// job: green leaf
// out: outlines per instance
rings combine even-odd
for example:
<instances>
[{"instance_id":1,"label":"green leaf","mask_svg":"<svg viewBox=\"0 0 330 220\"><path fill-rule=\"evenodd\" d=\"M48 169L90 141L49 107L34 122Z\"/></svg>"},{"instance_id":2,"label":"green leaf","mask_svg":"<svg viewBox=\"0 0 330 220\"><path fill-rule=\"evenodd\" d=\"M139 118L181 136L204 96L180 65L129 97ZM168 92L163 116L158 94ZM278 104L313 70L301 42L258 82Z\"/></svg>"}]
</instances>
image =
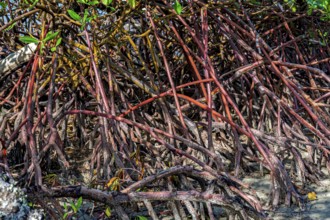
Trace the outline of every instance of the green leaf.
<instances>
[{"instance_id":1,"label":"green leaf","mask_svg":"<svg viewBox=\"0 0 330 220\"><path fill-rule=\"evenodd\" d=\"M102 4L104 4L106 6L110 5L112 2L112 0L101 0Z\"/></svg>"},{"instance_id":2,"label":"green leaf","mask_svg":"<svg viewBox=\"0 0 330 220\"><path fill-rule=\"evenodd\" d=\"M75 204L71 201L70 204L71 208L72 208L74 213L77 213L78 210Z\"/></svg>"},{"instance_id":3,"label":"green leaf","mask_svg":"<svg viewBox=\"0 0 330 220\"><path fill-rule=\"evenodd\" d=\"M94 5L100 4L99 3L99 1L95 0L93 1L92 1L86 4L93 6Z\"/></svg>"},{"instance_id":4,"label":"green leaf","mask_svg":"<svg viewBox=\"0 0 330 220\"><path fill-rule=\"evenodd\" d=\"M62 40L62 38L58 38L54 47L51 48L51 52L55 52L57 47L61 44Z\"/></svg>"},{"instance_id":5,"label":"green leaf","mask_svg":"<svg viewBox=\"0 0 330 220\"><path fill-rule=\"evenodd\" d=\"M45 47L45 45L43 41L41 41L40 49L40 53L41 55L42 51Z\"/></svg>"},{"instance_id":6,"label":"green leaf","mask_svg":"<svg viewBox=\"0 0 330 220\"><path fill-rule=\"evenodd\" d=\"M310 15L311 15L313 11L310 7L307 11L307 14Z\"/></svg>"},{"instance_id":7,"label":"green leaf","mask_svg":"<svg viewBox=\"0 0 330 220\"><path fill-rule=\"evenodd\" d=\"M53 39L58 35L59 31L58 31L54 33L50 31L51 32L48 32L46 36L43 40L43 42L46 42Z\"/></svg>"},{"instance_id":8,"label":"green leaf","mask_svg":"<svg viewBox=\"0 0 330 220\"><path fill-rule=\"evenodd\" d=\"M137 216L138 220L148 220L148 218L143 216Z\"/></svg>"},{"instance_id":9,"label":"green leaf","mask_svg":"<svg viewBox=\"0 0 330 220\"><path fill-rule=\"evenodd\" d=\"M63 218L64 219L66 219L69 213L64 213Z\"/></svg>"},{"instance_id":10,"label":"green leaf","mask_svg":"<svg viewBox=\"0 0 330 220\"><path fill-rule=\"evenodd\" d=\"M88 16L88 11L86 8L84 12L83 23L85 23Z\"/></svg>"},{"instance_id":11,"label":"green leaf","mask_svg":"<svg viewBox=\"0 0 330 220\"><path fill-rule=\"evenodd\" d=\"M134 9L136 6L136 0L128 0L128 5L129 3L130 7Z\"/></svg>"},{"instance_id":12,"label":"green leaf","mask_svg":"<svg viewBox=\"0 0 330 220\"><path fill-rule=\"evenodd\" d=\"M173 7L176 12L176 13L180 15L182 11L182 7L179 1L177 0L175 0L174 6Z\"/></svg>"},{"instance_id":13,"label":"green leaf","mask_svg":"<svg viewBox=\"0 0 330 220\"><path fill-rule=\"evenodd\" d=\"M62 38L58 38L58 40L56 42L55 47L59 46L61 44L62 40Z\"/></svg>"},{"instance_id":14,"label":"green leaf","mask_svg":"<svg viewBox=\"0 0 330 220\"><path fill-rule=\"evenodd\" d=\"M29 4L30 4L29 10L30 9L31 9L37 4L39 0L32 0L32 4L28 3Z\"/></svg>"},{"instance_id":15,"label":"green leaf","mask_svg":"<svg viewBox=\"0 0 330 220\"><path fill-rule=\"evenodd\" d=\"M78 0L77 2L79 3L88 4L88 0Z\"/></svg>"},{"instance_id":16,"label":"green leaf","mask_svg":"<svg viewBox=\"0 0 330 220\"><path fill-rule=\"evenodd\" d=\"M66 202L64 202L63 206L66 211L68 208Z\"/></svg>"},{"instance_id":17,"label":"green leaf","mask_svg":"<svg viewBox=\"0 0 330 220\"><path fill-rule=\"evenodd\" d=\"M0 10L5 10L7 6L7 3L3 2L0 2Z\"/></svg>"},{"instance_id":18,"label":"green leaf","mask_svg":"<svg viewBox=\"0 0 330 220\"><path fill-rule=\"evenodd\" d=\"M19 40L24 43L39 43L39 40L33 37L27 36L22 36L24 37L20 37Z\"/></svg>"},{"instance_id":19,"label":"green leaf","mask_svg":"<svg viewBox=\"0 0 330 220\"><path fill-rule=\"evenodd\" d=\"M78 199L76 205L77 209L81 209L80 208L82 204L82 197L78 197L80 198Z\"/></svg>"},{"instance_id":20,"label":"green leaf","mask_svg":"<svg viewBox=\"0 0 330 220\"><path fill-rule=\"evenodd\" d=\"M15 22L12 24L3 31L6 31L11 30L16 24L16 22Z\"/></svg>"},{"instance_id":21,"label":"green leaf","mask_svg":"<svg viewBox=\"0 0 330 220\"><path fill-rule=\"evenodd\" d=\"M86 20L88 23L92 21L92 20L97 18L97 15L93 15L95 16L88 17Z\"/></svg>"},{"instance_id":22,"label":"green leaf","mask_svg":"<svg viewBox=\"0 0 330 220\"><path fill-rule=\"evenodd\" d=\"M111 211L109 207L107 207L105 211L105 215L109 218L111 215Z\"/></svg>"},{"instance_id":23,"label":"green leaf","mask_svg":"<svg viewBox=\"0 0 330 220\"><path fill-rule=\"evenodd\" d=\"M76 20L77 21L81 21L82 18L74 11L69 9L68 12L68 13L72 19Z\"/></svg>"},{"instance_id":24,"label":"green leaf","mask_svg":"<svg viewBox=\"0 0 330 220\"><path fill-rule=\"evenodd\" d=\"M77 0L78 3L80 3L92 6L100 3L99 2L98 0L89 1L87 0Z\"/></svg>"}]
</instances>

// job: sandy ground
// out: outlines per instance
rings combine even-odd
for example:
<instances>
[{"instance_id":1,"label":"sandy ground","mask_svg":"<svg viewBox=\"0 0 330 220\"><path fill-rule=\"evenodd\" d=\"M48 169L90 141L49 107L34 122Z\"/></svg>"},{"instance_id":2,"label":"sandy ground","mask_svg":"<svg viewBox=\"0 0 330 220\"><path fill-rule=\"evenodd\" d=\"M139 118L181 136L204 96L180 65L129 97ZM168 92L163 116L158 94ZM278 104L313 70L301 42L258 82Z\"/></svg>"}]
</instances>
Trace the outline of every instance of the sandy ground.
<instances>
[{"instance_id":1,"label":"sandy ground","mask_svg":"<svg viewBox=\"0 0 330 220\"><path fill-rule=\"evenodd\" d=\"M306 205L305 211L301 211L299 207L296 206L290 207L281 206L280 208L275 211L269 211L269 216L276 220L292 220L290 219L299 220L325 220L330 219L330 179L326 179L321 181L319 186L314 184L310 186L311 191L315 192L317 196L317 200L309 201ZM247 178L243 179L243 182L250 184L257 192L258 196L261 200L265 204L269 196L270 182L269 178L266 177L265 179Z\"/></svg>"}]
</instances>

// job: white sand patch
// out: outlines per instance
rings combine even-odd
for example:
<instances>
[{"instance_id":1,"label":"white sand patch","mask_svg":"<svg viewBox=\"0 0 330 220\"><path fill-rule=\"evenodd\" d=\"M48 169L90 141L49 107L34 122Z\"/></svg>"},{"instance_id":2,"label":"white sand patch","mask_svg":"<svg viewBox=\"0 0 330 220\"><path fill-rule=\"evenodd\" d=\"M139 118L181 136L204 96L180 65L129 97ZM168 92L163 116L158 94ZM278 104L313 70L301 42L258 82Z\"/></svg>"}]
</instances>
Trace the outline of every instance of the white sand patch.
<instances>
[{"instance_id":1,"label":"white sand patch","mask_svg":"<svg viewBox=\"0 0 330 220\"><path fill-rule=\"evenodd\" d=\"M298 220L325 220L330 219L330 182L329 178L324 180L320 181L320 185L313 184L309 186L310 190L315 192L317 196L317 200L307 202L305 211L301 211L300 208L293 204L290 208L283 205L278 209L274 211L267 211L270 217L271 217L275 220L287 220L291 219ZM265 208L267 205L268 200L269 196L270 186L270 181L269 176L262 179L254 178L244 178L243 182L251 185L251 187L257 191L257 195L260 199Z\"/></svg>"}]
</instances>

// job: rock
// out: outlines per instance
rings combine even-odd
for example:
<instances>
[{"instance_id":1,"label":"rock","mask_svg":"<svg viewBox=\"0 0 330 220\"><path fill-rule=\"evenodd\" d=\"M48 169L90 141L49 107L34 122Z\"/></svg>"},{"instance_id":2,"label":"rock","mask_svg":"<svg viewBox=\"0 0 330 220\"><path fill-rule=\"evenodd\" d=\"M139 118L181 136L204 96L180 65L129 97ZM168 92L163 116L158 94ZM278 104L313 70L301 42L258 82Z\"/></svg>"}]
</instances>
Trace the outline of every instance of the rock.
<instances>
[{"instance_id":1,"label":"rock","mask_svg":"<svg viewBox=\"0 0 330 220\"><path fill-rule=\"evenodd\" d=\"M32 210L28 205L25 192L20 188L15 185L15 181L10 178L5 174L1 173L0 176L0 219L7 220L26 220L24 219L33 220L39 220L43 219L43 210Z\"/></svg>"}]
</instances>

